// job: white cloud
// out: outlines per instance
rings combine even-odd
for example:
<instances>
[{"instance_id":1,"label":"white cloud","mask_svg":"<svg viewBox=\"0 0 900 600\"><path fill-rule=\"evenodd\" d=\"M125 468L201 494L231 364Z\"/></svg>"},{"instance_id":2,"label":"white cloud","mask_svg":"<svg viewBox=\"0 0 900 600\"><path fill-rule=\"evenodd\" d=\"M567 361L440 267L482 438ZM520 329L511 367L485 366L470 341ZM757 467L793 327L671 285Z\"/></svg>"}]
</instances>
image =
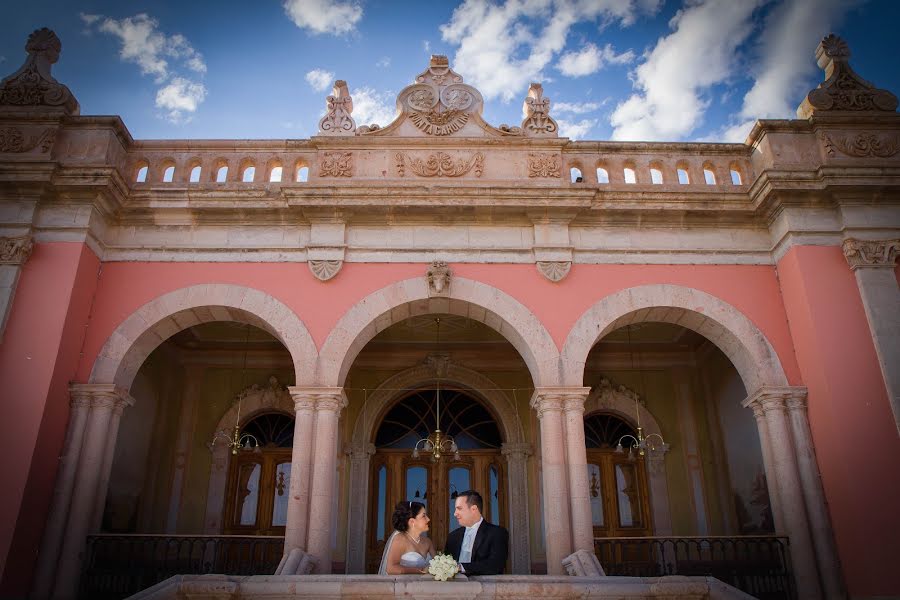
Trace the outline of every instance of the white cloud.
<instances>
[{"instance_id":1,"label":"white cloud","mask_svg":"<svg viewBox=\"0 0 900 600\"><path fill-rule=\"evenodd\" d=\"M391 92L378 92L368 87L352 90L353 109L352 116L358 126L367 125L374 123L383 126L390 124L396 118L395 95Z\"/></svg>"},{"instance_id":2,"label":"white cloud","mask_svg":"<svg viewBox=\"0 0 900 600\"><path fill-rule=\"evenodd\" d=\"M602 107L604 103L590 102L577 102L573 103L565 102L555 102L551 104L551 113L559 114L560 113L583 114L595 111Z\"/></svg>"},{"instance_id":3,"label":"white cloud","mask_svg":"<svg viewBox=\"0 0 900 600\"><path fill-rule=\"evenodd\" d=\"M559 127L559 132L560 136L569 138L573 140L582 139L597 125L598 121L593 119L586 119L576 122L572 122L561 119L557 119L557 123Z\"/></svg>"},{"instance_id":4,"label":"white cloud","mask_svg":"<svg viewBox=\"0 0 900 600\"><path fill-rule=\"evenodd\" d=\"M431 44L429 40L423 40L423 49L426 54L427 54L431 52Z\"/></svg>"},{"instance_id":5,"label":"white cloud","mask_svg":"<svg viewBox=\"0 0 900 600\"><path fill-rule=\"evenodd\" d=\"M659 5L657 0L508 0L499 6L487 0L467 0L453 11L450 22L441 26L442 40L458 46L454 62L454 69L463 74L489 99L499 97L506 101L519 97L531 81L546 80L541 71L564 49L570 28L577 23L601 20L605 23L618 22L624 26L633 23L639 13L656 11Z\"/></svg>"},{"instance_id":6,"label":"white cloud","mask_svg":"<svg viewBox=\"0 0 900 600\"><path fill-rule=\"evenodd\" d=\"M360 4L353 2L343 2L331 0L284 0L283 5L285 12L297 27L308 30L315 34L331 34L336 35L345 34L353 31L363 15L363 10Z\"/></svg>"},{"instance_id":7,"label":"white cloud","mask_svg":"<svg viewBox=\"0 0 900 600\"><path fill-rule=\"evenodd\" d=\"M391 65L391 61L390 57L386 56L383 56L385 57L381 57L376 63L376 66L380 68L386 68L390 66Z\"/></svg>"},{"instance_id":8,"label":"white cloud","mask_svg":"<svg viewBox=\"0 0 900 600\"><path fill-rule=\"evenodd\" d=\"M207 95L207 90L203 84L194 82L181 77L174 77L168 84L158 90L156 98L156 106L166 111L166 118L174 123L184 122L185 113L194 113Z\"/></svg>"},{"instance_id":9,"label":"white cloud","mask_svg":"<svg viewBox=\"0 0 900 600\"><path fill-rule=\"evenodd\" d=\"M727 79L732 73L737 49L753 30L752 12L766 0L745 0L737 3L730 0L695 0L675 15L669 23L675 32L659 39L642 64L635 69L633 76L637 92L618 105L609 119L614 128L612 138L618 140L644 140L679 139L691 133L701 121L708 102L700 94L711 86Z\"/></svg>"},{"instance_id":10,"label":"white cloud","mask_svg":"<svg viewBox=\"0 0 900 600\"><path fill-rule=\"evenodd\" d=\"M82 21L88 26L93 25L97 21L102 18L102 15L82 13L78 13Z\"/></svg>"},{"instance_id":11,"label":"white cloud","mask_svg":"<svg viewBox=\"0 0 900 600\"><path fill-rule=\"evenodd\" d=\"M586 76L597 72L607 64L626 64L634 61L635 57L634 53L630 50L617 55L611 44L607 44L601 49L592 43L588 43L581 51L565 53L560 58L557 68L565 75L572 77Z\"/></svg>"},{"instance_id":12,"label":"white cloud","mask_svg":"<svg viewBox=\"0 0 900 600\"><path fill-rule=\"evenodd\" d=\"M320 92L325 90L335 82L335 73L320 69L314 69L306 73L305 77L306 81L310 84L313 89Z\"/></svg>"},{"instance_id":13,"label":"white cloud","mask_svg":"<svg viewBox=\"0 0 900 600\"><path fill-rule=\"evenodd\" d=\"M732 122L722 130L721 136L725 141L744 142L757 118L791 118L795 116L795 110L811 87L809 81L818 70L814 58L814 49L825 33L833 30L854 3L841 0L793 0L785 2L774 9L768 17L758 43L758 54L756 66L750 70L755 74L754 84L744 97L740 113L732 118Z\"/></svg>"}]
</instances>

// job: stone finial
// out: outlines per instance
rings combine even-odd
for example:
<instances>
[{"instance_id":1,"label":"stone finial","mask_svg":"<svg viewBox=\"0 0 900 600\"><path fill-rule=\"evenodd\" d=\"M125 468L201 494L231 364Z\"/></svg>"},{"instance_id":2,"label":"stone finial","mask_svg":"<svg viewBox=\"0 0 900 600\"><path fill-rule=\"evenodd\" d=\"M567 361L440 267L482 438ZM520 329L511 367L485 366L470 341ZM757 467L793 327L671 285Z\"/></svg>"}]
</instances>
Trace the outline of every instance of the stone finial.
<instances>
[{"instance_id":1,"label":"stone finial","mask_svg":"<svg viewBox=\"0 0 900 600\"><path fill-rule=\"evenodd\" d=\"M550 100L543 97L543 89L540 83L532 83L529 88L527 96L523 104L523 121L521 127L527 137L558 137L558 126L554 119L549 115L550 107Z\"/></svg>"},{"instance_id":2,"label":"stone finial","mask_svg":"<svg viewBox=\"0 0 900 600\"><path fill-rule=\"evenodd\" d=\"M825 71L826 80L808 94L796 111L799 118L807 118L826 111L838 111L895 112L898 105L898 98L889 91L877 88L859 76L849 64L850 50L846 42L834 34L830 34L822 40L816 49L817 64Z\"/></svg>"},{"instance_id":3,"label":"stone finial","mask_svg":"<svg viewBox=\"0 0 900 600\"><path fill-rule=\"evenodd\" d=\"M429 289L429 296L448 296L452 273L447 263L443 261L434 261L428 269L426 273L426 277Z\"/></svg>"},{"instance_id":4,"label":"stone finial","mask_svg":"<svg viewBox=\"0 0 900 600\"><path fill-rule=\"evenodd\" d=\"M61 50L61 42L55 33L46 27L33 32L29 37L25 46L28 56L22 66L15 72L0 82L0 106L37 106L60 107L66 114L79 114L79 104L68 88L54 79L51 74L51 66L58 61Z\"/></svg>"},{"instance_id":5,"label":"stone finial","mask_svg":"<svg viewBox=\"0 0 900 600\"><path fill-rule=\"evenodd\" d=\"M346 81L338 80L334 83L332 94L326 98L327 114L319 121L319 131L320 135L339 136L351 136L356 134L356 125L351 115L353 108L353 104Z\"/></svg>"}]
</instances>

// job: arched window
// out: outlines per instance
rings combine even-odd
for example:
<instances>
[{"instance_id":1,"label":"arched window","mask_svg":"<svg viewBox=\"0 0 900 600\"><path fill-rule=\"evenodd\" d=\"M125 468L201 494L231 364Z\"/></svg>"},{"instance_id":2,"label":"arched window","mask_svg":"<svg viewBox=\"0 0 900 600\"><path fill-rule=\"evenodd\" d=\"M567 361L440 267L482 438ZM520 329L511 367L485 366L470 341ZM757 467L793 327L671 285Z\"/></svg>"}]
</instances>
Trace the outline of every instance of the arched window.
<instances>
[{"instance_id":1,"label":"arched window","mask_svg":"<svg viewBox=\"0 0 900 600\"><path fill-rule=\"evenodd\" d=\"M609 183L609 179L608 172L604 167L598 167L596 171L598 183L606 184Z\"/></svg>"},{"instance_id":2,"label":"arched window","mask_svg":"<svg viewBox=\"0 0 900 600\"><path fill-rule=\"evenodd\" d=\"M572 183L579 183L583 182L583 178L582 173L580 169L576 167L572 167L570 170L570 179Z\"/></svg>"},{"instance_id":3,"label":"arched window","mask_svg":"<svg viewBox=\"0 0 900 600\"><path fill-rule=\"evenodd\" d=\"M261 448L289 448L293 447L294 419L281 413L265 413L254 418L243 427L242 434L250 434L256 437Z\"/></svg>"},{"instance_id":4,"label":"arched window","mask_svg":"<svg viewBox=\"0 0 900 600\"><path fill-rule=\"evenodd\" d=\"M630 184L636 183L636 174L634 168L630 167L624 167L623 171L625 183Z\"/></svg>"},{"instance_id":5,"label":"arched window","mask_svg":"<svg viewBox=\"0 0 900 600\"><path fill-rule=\"evenodd\" d=\"M678 180L680 184L686 185L690 183L690 178L687 169L683 167L678 167L677 172Z\"/></svg>"},{"instance_id":6,"label":"arched window","mask_svg":"<svg viewBox=\"0 0 900 600\"><path fill-rule=\"evenodd\" d=\"M174 165L170 165L165 168L163 175L163 182L168 183L173 182L175 169Z\"/></svg>"},{"instance_id":7,"label":"arched window","mask_svg":"<svg viewBox=\"0 0 900 600\"><path fill-rule=\"evenodd\" d=\"M614 415L606 413L595 413L584 418L585 442L587 448L610 449L615 449L623 435L637 436L634 428L622 419ZM633 441L626 440L622 442L624 448L632 447Z\"/></svg>"},{"instance_id":8,"label":"arched window","mask_svg":"<svg viewBox=\"0 0 900 600\"><path fill-rule=\"evenodd\" d=\"M296 175L296 182L307 182L308 180L309 168L305 166L301 166L297 168Z\"/></svg>"},{"instance_id":9,"label":"arched window","mask_svg":"<svg viewBox=\"0 0 900 600\"><path fill-rule=\"evenodd\" d=\"M712 165L705 165L703 170L705 182L708 185L716 185L716 179L714 171Z\"/></svg>"},{"instance_id":10,"label":"arched window","mask_svg":"<svg viewBox=\"0 0 900 600\"><path fill-rule=\"evenodd\" d=\"M662 172L659 168L655 167L651 167L650 170L651 180L652 184L663 184L663 179Z\"/></svg>"},{"instance_id":11,"label":"arched window","mask_svg":"<svg viewBox=\"0 0 900 600\"><path fill-rule=\"evenodd\" d=\"M216 173L216 177L215 181L219 183L224 183L227 179L228 169L227 165L222 165L217 169Z\"/></svg>"},{"instance_id":12,"label":"arched window","mask_svg":"<svg viewBox=\"0 0 900 600\"><path fill-rule=\"evenodd\" d=\"M189 181L192 183L199 183L202 173L202 168L199 164L194 166L193 166L190 172L190 177Z\"/></svg>"},{"instance_id":13,"label":"arched window","mask_svg":"<svg viewBox=\"0 0 900 600\"><path fill-rule=\"evenodd\" d=\"M146 182L147 177L148 173L148 165L144 164L140 164L137 169L135 178L135 182L142 183Z\"/></svg>"},{"instance_id":14,"label":"arched window","mask_svg":"<svg viewBox=\"0 0 900 600\"><path fill-rule=\"evenodd\" d=\"M282 168L279 164L279 166L275 166L271 169L269 179L270 182L281 182L282 178Z\"/></svg>"},{"instance_id":15,"label":"arched window","mask_svg":"<svg viewBox=\"0 0 900 600\"><path fill-rule=\"evenodd\" d=\"M242 175L242 182L249 183L253 183L255 176L255 166L248 166L244 168Z\"/></svg>"},{"instance_id":16,"label":"arched window","mask_svg":"<svg viewBox=\"0 0 900 600\"><path fill-rule=\"evenodd\" d=\"M731 180L733 185L742 185L742 177L740 171L733 166L730 171Z\"/></svg>"}]
</instances>

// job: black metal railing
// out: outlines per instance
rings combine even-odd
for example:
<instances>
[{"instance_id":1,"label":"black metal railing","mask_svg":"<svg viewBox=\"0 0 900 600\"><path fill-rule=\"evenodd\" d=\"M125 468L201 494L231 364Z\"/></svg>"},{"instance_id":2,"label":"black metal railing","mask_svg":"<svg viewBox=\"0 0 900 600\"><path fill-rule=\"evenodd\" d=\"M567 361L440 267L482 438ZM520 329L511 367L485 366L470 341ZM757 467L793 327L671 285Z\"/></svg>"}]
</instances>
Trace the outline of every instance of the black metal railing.
<instances>
[{"instance_id":1,"label":"black metal railing","mask_svg":"<svg viewBox=\"0 0 900 600\"><path fill-rule=\"evenodd\" d=\"M125 535L100 534L88 536L80 586L81 599L113 600L126 597L175 575L212 573L234 575L274 574L283 554L284 538L273 536L204 536L137 534Z\"/></svg>"},{"instance_id":2,"label":"black metal railing","mask_svg":"<svg viewBox=\"0 0 900 600\"><path fill-rule=\"evenodd\" d=\"M644 576L682 575L687 576L712 576L762 600L793 600L796 596L791 568L788 538L773 536L741 536L731 537L710 536L706 537L670 537L594 538L595 552L607 575Z\"/></svg>"}]
</instances>

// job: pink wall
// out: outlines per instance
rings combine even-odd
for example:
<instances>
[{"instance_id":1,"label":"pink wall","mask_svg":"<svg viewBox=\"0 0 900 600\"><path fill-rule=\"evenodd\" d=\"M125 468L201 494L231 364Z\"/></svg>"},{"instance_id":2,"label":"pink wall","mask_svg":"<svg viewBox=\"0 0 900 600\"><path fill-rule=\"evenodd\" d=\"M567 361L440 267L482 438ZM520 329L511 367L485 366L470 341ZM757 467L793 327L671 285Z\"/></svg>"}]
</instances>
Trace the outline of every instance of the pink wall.
<instances>
[{"instance_id":1,"label":"pink wall","mask_svg":"<svg viewBox=\"0 0 900 600\"><path fill-rule=\"evenodd\" d=\"M852 596L888 596L900 590L900 573L892 548L900 531L900 511L896 509L900 491L900 445L856 281L839 247L793 247L777 266L786 309L804 383L809 389L809 414L816 450L847 585Z\"/></svg>"},{"instance_id":2,"label":"pink wall","mask_svg":"<svg viewBox=\"0 0 900 600\"><path fill-rule=\"evenodd\" d=\"M67 385L74 377L98 273L99 261L85 245L78 243L45 243L35 245L33 253L22 271L3 343L0 347L0 379L3 383L4 398L3 403L5 456L0 465L0 479L4 486L4 493L0 495L0 565L4 565L0 593L1 597L24 597L40 542L52 492L69 410Z\"/></svg>"}]
</instances>

